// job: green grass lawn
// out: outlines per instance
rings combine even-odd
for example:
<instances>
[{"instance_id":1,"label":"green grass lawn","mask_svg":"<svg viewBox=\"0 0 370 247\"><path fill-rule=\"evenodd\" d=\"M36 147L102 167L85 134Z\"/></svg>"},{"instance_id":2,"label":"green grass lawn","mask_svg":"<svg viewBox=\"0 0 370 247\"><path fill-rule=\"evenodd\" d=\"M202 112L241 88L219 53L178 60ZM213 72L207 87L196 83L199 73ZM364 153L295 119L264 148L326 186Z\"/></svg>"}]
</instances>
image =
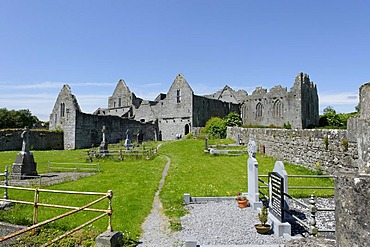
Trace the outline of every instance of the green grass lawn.
<instances>
[{"instance_id":1,"label":"green grass lawn","mask_svg":"<svg viewBox=\"0 0 370 247\"><path fill-rule=\"evenodd\" d=\"M189 193L193 196L221 196L234 195L239 191L247 192L247 180L246 167L248 155L244 154L240 156L211 156L203 152L204 146L204 140L197 140L190 139L178 141L164 142L159 151L159 155L151 160L127 160L120 162L109 158L100 160L102 172L90 177L47 187L48 189L103 192L113 189L113 229L124 232L126 239L133 242L138 240L141 233L141 225L145 218L150 212L155 192L161 177L162 171L166 163L165 155L171 157L171 165L163 188L160 197L167 215L171 218L174 228L179 228L179 218L186 213L183 209L183 193ZM86 150L74 150L72 151L33 151L39 174L47 171L47 162L86 162ZM17 205L7 212L0 211L0 220L18 224L32 225L32 217L33 207L26 205ZM98 197L40 193L40 201L47 203L80 206L92 201ZM52 225L62 230L70 229L96 216L95 212L79 212L77 217L73 216ZM333 186L331 179L310 180L294 179L289 185L318 185ZM268 157L258 157L260 174L266 174L273 169L275 160ZM0 152L0 173L6 165L11 166L18 152ZM9 195L11 199L19 199L33 201L33 192L18 191L10 190ZM45 220L65 211L46 208L40 208L39 221ZM86 229L97 234L105 230L107 226L107 218L103 218ZM313 174L306 169L292 165L286 163L285 168L289 174ZM297 196L309 196L312 192L292 191ZM328 196L333 194L333 190L320 192L320 195ZM107 209L107 200L96 207ZM214 144L217 140L210 140L209 144ZM228 142L223 139L222 144Z\"/></svg>"},{"instance_id":2,"label":"green grass lawn","mask_svg":"<svg viewBox=\"0 0 370 247\"><path fill-rule=\"evenodd\" d=\"M204 141L196 140L184 140L164 144L159 151L162 154L168 155L171 159L171 166L164 186L160 196L165 209L166 214L172 218L174 227L178 226L178 219L186 213L182 207L183 197L183 193L189 193L193 196L226 196L229 194L234 195L238 192L247 192L247 163L248 155L244 154L240 156L225 156L227 155L211 156L203 152L204 146ZM295 178L290 180L289 185L303 185L308 186L312 185L319 186L334 186L332 179L307 179ZM293 189L289 192L296 197L307 197L311 194L318 196L333 196L333 190L299 190ZM267 174L272 171L276 160L270 157L265 157L256 156L259 163L259 174ZM305 174L315 174L315 173L303 167L290 164L285 164L285 168L288 174L304 175ZM214 144L214 140L210 140L210 144Z\"/></svg>"}]
</instances>

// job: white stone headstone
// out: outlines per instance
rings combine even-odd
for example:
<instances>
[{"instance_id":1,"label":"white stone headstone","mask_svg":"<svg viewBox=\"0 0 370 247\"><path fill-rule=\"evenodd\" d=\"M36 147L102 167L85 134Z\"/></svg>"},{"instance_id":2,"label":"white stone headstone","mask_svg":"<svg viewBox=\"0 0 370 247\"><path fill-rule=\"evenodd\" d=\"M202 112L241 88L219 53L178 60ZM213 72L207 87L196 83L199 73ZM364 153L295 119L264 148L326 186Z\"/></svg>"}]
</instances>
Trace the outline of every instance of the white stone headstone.
<instances>
[{"instance_id":1,"label":"white stone headstone","mask_svg":"<svg viewBox=\"0 0 370 247\"><path fill-rule=\"evenodd\" d=\"M252 208L256 209L262 206L262 204L259 199L258 178L258 163L255 157L256 156L257 148L255 141L251 137L249 140L248 147L248 151L249 157L247 162L248 170L248 199Z\"/></svg>"}]
</instances>

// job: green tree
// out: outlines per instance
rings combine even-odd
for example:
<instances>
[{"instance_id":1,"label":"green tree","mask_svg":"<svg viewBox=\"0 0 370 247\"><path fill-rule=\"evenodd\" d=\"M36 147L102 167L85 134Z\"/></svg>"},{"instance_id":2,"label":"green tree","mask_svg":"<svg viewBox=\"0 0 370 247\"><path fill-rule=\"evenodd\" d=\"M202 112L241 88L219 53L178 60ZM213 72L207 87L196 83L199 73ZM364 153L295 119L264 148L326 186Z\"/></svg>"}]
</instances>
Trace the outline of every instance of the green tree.
<instances>
[{"instance_id":1,"label":"green tree","mask_svg":"<svg viewBox=\"0 0 370 247\"><path fill-rule=\"evenodd\" d=\"M231 113L227 115L224 119L226 126L241 126L242 124L242 120L238 113L234 112L231 112Z\"/></svg>"},{"instance_id":2,"label":"green tree","mask_svg":"<svg viewBox=\"0 0 370 247\"><path fill-rule=\"evenodd\" d=\"M335 109L333 107L329 106L322 110L324 114L320 116L319 123L320 127L345 129L347 126L347 122L349 118L358 115L358 112L348 113L336 113Z\"/></svg>"},{"instance_id":3,"label":"green tree","mask_svg":"<svg viewBox=\"0 0 370 247\"><path fill-rule=\"evenodd\" d=\"M8 110L5 108L1 108L0 111L0 128L22 128L26 126L32 127L34 123L35 124L40 123L39 119L35 116L33 116L31 112L27 109L17 110Z\"/></svg>"},{"instance_id":4,"label":"green tree","mask_svg":"<svg viewBox=\"0 0 370 247\"><path fill-rule=\"evenodd\" d=\"M224 120L218 117L212 117L212 118L208 120L205 127L205 131L210 137L217 138L225 138L226 136L226 130L227 128Z\"/></svg>"}]
</instances>

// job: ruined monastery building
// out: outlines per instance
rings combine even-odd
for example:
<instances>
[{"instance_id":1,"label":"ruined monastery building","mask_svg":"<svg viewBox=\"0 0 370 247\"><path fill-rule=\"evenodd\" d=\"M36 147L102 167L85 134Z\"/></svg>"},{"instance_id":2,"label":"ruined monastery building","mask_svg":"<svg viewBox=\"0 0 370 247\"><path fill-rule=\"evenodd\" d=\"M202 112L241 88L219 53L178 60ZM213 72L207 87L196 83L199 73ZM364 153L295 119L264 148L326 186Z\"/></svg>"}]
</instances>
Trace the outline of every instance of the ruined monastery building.
<instances>
[{"instance_id":1,"label":"ruined monastery building","mask_svg":"<svg viewBox=\"0 0 370 247\"><path fill-rule=\"evenodd\" d=\"M224 117L232 112L238 112L242 118L243 125L282 126L289 123L292 128L300 129L318 125L319 117L319 103L316 85L312 82L307 74L299 73L296 77L293 85L289 91L279 85L268 90L260 87L256 88L250 95L244 90L236 91L227 86L211 95L196 96L191 87L182 74L177 75L167 94L160 94L152 101L139 98L132 92L123 80L119 80L112 94L108 99L108 108L99 108L92 114L82 113L76 97L72 93L70 86L64 85L58 96L50 117L50 130L62 129L64 133L64 149L71 149L91 147L92 144L98 146L102 137L101 128L106 127L106 135L108 143L116 143L126 138L125 132L129 129L132 140L171 140L183 137L189 133L197 134L211 117Z\"/></svg>"}]
</instances>

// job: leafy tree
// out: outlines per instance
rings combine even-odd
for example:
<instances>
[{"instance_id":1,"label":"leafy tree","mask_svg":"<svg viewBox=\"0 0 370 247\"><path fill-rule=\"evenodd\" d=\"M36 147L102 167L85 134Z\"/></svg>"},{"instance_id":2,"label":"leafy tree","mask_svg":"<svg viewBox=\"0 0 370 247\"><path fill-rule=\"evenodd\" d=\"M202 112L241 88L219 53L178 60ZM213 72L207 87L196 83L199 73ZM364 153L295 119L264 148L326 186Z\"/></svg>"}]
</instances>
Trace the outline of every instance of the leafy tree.
<instances>
[{"instance_id":1,"label":"leafy tree","mask_svg":"<svg viewBox=\"0 0 370 247\"><path fill-rule=\"evenodd\" d=\"M26 126L32 127L34 123L35 124L40 122L38 118L37 117L32 115L30 111L27 109L17 110L8 110L5 108L0 108L0 128L22 128Z\"/></svg>"},{"instance_id":2,"label":"leafy tree","mask_svg":"<svg viewBox=\"0 0 370 247\"><path fill-rule=\"evenodd\" d=\"M226 130L227 128L224 120L218 117L212 117L212 118L208 120L205 127L205 131L210 137L217 138L225 138L226 136Z\"/></svg>"},{"instance_id":3,"label":"leafy tree","mask_svg":"<svg viewBox=\"0 0 370 247\"><path fill-rule=\"evenodd\" d=\"M357 113L359 112L349 113L339 113L337 114L334 108L330 106L327 106L323 111L324 114L320 116L319 122L319 126L321 127L332 128L336 128L343 129L347 127L347 122L349 118L359 114Z\"/></svg>"},{"instance_id":4,"label":"leafy tree","mask_svg":"<svg viewBox=\"0 0 370 247\"><path fill-rule=\"evenodd\" d=\"M231 113L227 115L224 119L226 126L241 126L242 124L242 120L238 113L234 112L231 112Z\"/></svg>"}]
</instances>

